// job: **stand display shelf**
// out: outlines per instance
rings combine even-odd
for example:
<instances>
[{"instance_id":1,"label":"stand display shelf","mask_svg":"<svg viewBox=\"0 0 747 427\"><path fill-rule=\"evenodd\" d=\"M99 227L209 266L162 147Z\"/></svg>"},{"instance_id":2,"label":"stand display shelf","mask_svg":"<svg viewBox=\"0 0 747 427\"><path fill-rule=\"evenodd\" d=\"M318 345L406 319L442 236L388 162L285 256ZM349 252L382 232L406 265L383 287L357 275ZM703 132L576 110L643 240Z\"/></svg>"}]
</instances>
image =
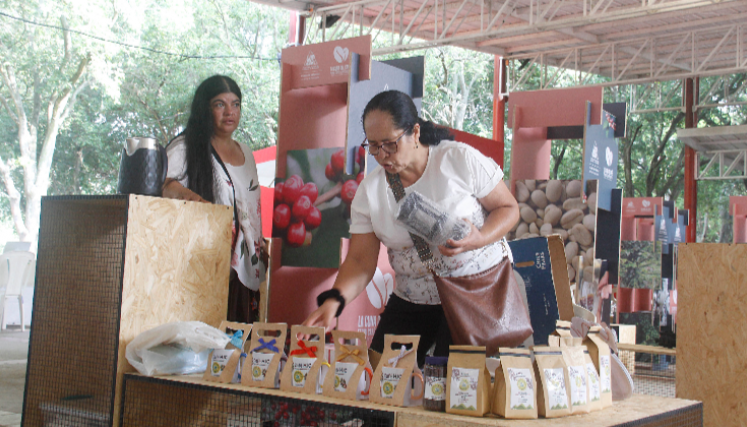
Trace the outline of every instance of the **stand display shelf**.
<instances>
[{"instance_id":1,"label":"stand display shelf","mask_svg":"<svg viewBox=\"0 0 747 427\"><path fill-rule=\"evenodd\" d=\"M376 404L365 401L348 401L322 396L305 395L277 390L244 387L237 384L218 384L205 382L198 376L147 377L135 374L125 374L121 426L151 426L174 425L237 427L290 426L316 425L321 426L418 427L443 426L477 426L536 427L573 425L578 427L631 426L681 427L702 425L703 405L696 401L636 395L605 410L589 414L553 419L521 420L506 420L491 416L476 418L426 411L422 408L400 408ZM315 416L314 423L300 421Z\"/></svg>"}]
</instances>

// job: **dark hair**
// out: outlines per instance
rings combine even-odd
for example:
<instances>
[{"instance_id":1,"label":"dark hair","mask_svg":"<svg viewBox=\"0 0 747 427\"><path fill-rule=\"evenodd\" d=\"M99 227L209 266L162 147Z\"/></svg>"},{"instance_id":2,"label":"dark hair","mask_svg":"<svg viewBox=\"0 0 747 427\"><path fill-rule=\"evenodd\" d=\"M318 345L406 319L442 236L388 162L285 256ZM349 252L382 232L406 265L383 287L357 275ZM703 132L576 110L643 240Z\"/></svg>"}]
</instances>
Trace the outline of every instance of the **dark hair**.
<instances>
[{"instance_id":1,"label":"dark hair","mask_svg":"<svg viewBox=\"0 0 747 427\"><path fill-rule=\"evenodd\" d=\"M236 82L228 76L214 75L201 83L196 90L192 102L189 117L186 128L182 133L184 137L186 146L186 175L188 179L188 188L199 195L207 201L214 202L213 186L214 182L211 139L214 134L213 116L210 102L213 98L221 94L229 92L234 93L241 102L242 94Z\"/></svg>"},{"instance_id":2,"label":"dark hair","mask_svg":"<svg viewBox=\"0 0 747 427\"><path fill-rule=\"evenodd\" d=\"M421 119L418 115L417 109L411 97L403 92L392 90L379 93L369 101L364 110L361 120L365 127L365 117L372 111L380 111L389 113L392 118L395 128L407 131L407 135L411 135L415 124L420 124L420 142L425 145L433 146L438 145L443 139L453 139L453 136L448 129L434 124L433 122Z\"/></svg>"}]
</instances>

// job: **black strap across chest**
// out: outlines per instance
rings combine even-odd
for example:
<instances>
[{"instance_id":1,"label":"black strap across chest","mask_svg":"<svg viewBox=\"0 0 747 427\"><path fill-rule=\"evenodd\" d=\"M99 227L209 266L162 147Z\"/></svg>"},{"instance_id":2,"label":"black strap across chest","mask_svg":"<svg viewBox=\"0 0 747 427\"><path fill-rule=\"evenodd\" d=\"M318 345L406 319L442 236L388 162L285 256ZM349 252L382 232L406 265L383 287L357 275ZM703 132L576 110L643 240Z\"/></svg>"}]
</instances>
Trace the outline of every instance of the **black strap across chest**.
<instances>
[{"instance_id":1,"label":"black strap across chest","mask_svg":"<svg viewBox=\"0 0 747 427\"><path fill-rule=\"evenodd\" d=\"M236 198L235 185L225 164L220 157L212 145L211 145L210 149L213 156L217 161L223 170L226 176L230 183L232 189L233 195L233 204L234 224L237 237L240 229L236 204Z\"/></svg>"}]
</instances>

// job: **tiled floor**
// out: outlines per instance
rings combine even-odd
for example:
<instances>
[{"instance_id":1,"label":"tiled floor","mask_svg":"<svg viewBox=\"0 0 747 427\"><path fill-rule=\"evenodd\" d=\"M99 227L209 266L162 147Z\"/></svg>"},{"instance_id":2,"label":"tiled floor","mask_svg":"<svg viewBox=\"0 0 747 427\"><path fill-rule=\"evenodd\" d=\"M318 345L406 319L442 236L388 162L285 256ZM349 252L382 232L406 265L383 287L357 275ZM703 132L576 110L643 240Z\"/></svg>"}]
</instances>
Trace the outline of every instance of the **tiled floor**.
<instances>
[{"instance_id":1,"label":"tiled floor","mask_svg":"<svg viewBox=\"0 0 747 427\"><path fill-rule=\"evenodd\" d=\"M29 331L24 331L9 325L8 329L0 331L0 427L19 427L21 423L21 415L22 411L29 335Z\"/></svg>"}]
</instances>

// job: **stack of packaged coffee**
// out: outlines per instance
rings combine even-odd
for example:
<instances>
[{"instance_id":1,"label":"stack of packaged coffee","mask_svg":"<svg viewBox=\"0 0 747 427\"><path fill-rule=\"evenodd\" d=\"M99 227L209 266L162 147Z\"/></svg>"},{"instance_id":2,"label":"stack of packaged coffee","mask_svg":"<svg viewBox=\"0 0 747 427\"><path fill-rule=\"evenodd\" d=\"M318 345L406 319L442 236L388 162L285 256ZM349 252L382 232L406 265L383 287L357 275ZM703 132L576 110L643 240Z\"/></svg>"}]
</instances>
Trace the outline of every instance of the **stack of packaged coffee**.
<instances>
[{"instance_id":1,"label":"stack of packaged coffee","mask_svg":"<svg viewBox=\"0 0 747 427\"><path fill-rule=\"evenodd\" d=\"M570 322L558 321L555 332L550 335L548 346L536 346L531 349L503 348L499 350L500 364L495 371L495 380L491 387L490 373L486 369L485 347L457 346L450 347L446 386L446 412L481 417L490 412L506 419L534 419L540 417L553 418L586 413L601 410L612 405L609 346L599 336L600 327L593 327L585 339L572 337L570 330Z\"/></svg>"}]
</instances>

